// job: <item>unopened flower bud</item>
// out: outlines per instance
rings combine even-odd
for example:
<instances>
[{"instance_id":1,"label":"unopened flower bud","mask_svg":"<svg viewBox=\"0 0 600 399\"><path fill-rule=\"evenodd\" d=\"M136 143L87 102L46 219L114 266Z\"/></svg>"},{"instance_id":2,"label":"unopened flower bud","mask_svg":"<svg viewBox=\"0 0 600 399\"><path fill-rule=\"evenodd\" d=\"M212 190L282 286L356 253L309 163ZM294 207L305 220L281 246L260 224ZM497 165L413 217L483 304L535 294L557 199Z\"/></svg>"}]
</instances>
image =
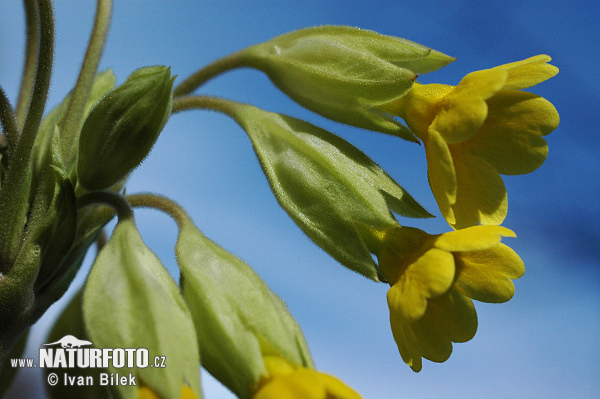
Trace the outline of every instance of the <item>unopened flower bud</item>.
<instances>
[{"instance_id":1,"label":"unopened flower bud","mask_svg":"<svg viewBox=\"0 0 600 399\"><path fill-rule=\"evenodd\" d=\"M139 165L148 154L169 117L172 103L172 87L174 79L170 73L170 68L162 66L153 66L139 69L133 72L123 84L110 92L96 104L84 122L79 142L78 177L81 185L90 190L101 190L109 187L118 182Z\"/></svg>"},{"instance_id":2,"label":"unopened flower bud","mask_svg":"<svg viewBox=\"0 0 600 399\"><path fill-rule=\"evenodd\" d=\"M301 105L330 119L355 126L399 136L409 140L415 140L411 133L391 116L380 110L380 106L403 96L410 88L417 75L438 69L452 62L454 58L408 40L384 35L371 31L343 26L323 26L299 30L279 36L267 42L247 48L243 53L246 64L267 74L277 87Z\"/></svg>"}]
</instances>

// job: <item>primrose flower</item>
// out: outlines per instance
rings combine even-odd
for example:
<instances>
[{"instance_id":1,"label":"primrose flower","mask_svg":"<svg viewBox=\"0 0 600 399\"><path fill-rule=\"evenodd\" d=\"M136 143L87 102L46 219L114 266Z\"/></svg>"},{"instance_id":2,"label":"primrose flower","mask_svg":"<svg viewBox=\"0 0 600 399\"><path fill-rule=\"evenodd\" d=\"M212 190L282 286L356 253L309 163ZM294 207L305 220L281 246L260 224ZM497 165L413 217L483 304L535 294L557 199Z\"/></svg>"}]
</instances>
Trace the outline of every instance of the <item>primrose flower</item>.
<instances>
[{"instance_id":1,"label":"primrose flower","mask_svg":"<svg viewBox=\"0 0 600 399\"><path fill-rule=\"evenodd\" d=\"M524 60L470 73L464 77L456 87L438 84L414 84L405 96L385 106L386 110L404 119L411 130L424 143L428 165L429 183L440 210L449 224L456 229L481 224L500 225L507 214L507 198L505 186L499 174L512 175L529 173L541 166L547 156L548 146L543 136L553 131L559 124L559 116L553 105L542 97L519 90L535 85L552 77L558 73L558 68L547 63L551 58L546 55L539 55Z\"/></svg>"},{"instance_id":2,"label":"primrose flower","mask_svg":"<svg viewBox=\"0 0 600 399\"><path fill-rule=\"evenodd\" d=\"M138 390L138 394L137 399L159 399L161 398L156 392L146 385L141 385ZM197 399L197 397L191 388L186 385L183 385L180 397L180 399Z\"/></svg>"},{"instance_id":3,"label":"primrose flower","mask_svg":"<svg viewBox=\"0 0 600 399\"><path fill-rule=\"evenodd\" d=\"M438 363L448 359L452 351L452 342L466 342L474 336L477 328L477 316L471 299L487 302L499 303L508 301L514 295L514 286L511 280L521 277L524 272L524 264L515 252L500 242L502 236L515 237L514 232L501 226L475 226L433 236L415 228L399 227L384 232L378 237L379 245L374 251L379 260L379 264L391 287L387 294L392 332L403 360L417 373L422 368L422 357Z\"/></svg>"},{"instance_id":4,"label":"primrose flower","mask_svg":"<svg viewBox=\"0 0 600 399\"><path fill-rule=\"evenodd\" d=\"M360 395L336 378L309 368L295 366L279 356L264 356L265 367L269 375L262 378L252 399L361 399Z\"/></svg>"}]
</instances>

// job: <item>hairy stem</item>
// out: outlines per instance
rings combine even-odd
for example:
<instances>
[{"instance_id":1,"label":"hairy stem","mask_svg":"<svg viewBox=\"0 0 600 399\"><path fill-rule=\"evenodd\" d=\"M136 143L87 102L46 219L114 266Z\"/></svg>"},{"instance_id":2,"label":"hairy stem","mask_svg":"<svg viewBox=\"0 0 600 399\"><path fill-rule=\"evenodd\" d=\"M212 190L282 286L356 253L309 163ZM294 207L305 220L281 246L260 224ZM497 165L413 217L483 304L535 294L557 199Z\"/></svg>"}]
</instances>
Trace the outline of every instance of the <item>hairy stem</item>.
<instances>
[{"instance_id":1,"label":"hairy stem","mask_svg":"<svg viewBox=\"0 0 600 399\"><path fill-rule=\"evenodd\" d=\"M74 89L72 95L61 130L61 134L62 152L66 165L72 164L73 157L75 156L78 145L77 137L82 124L84 115L86 102L89 96L105 43L109 28L112 5L112 0L98 0L94 25L81 69Z\"/></svg>"},{"instance_id":2,"label":"hairy stem","mask_svg":"<svg viewBox=\"0 0 600 399\"><path fill-rule=\"evenodd\" d=\"M173 218L179 227L191 221L185 210L180 205L166 197L154 194L141 193L126 196L127 201L128 200L132 207L143 207L154 208L163 211Z\"/></svg>"},{"instance_id":3,"label":"hairy stem","mask_svg":"<svg viewBox=\"0 0 600 399\"><path fill-rule=\"evenodd\" d=\"M18 98L16 106L17 126L22 129L26 114L31 100L33 84L36 72L38 58L38 54L40 42L40 25L39 21L38 8L35 0L23 0L26 18L26 40L25 59Z\"/></svg>"},{"instance_id":4,"label":"hairy stem","mask_svg":"<svg viewBox=\"0 0 600 399\"><path fill-rule=\"evenodd\" d=\"M211 110L223 113L235 119L235 112L240 106L244 106L244 104L218 97L210 96L186 96L182 97L178 97L173 99L172 109L171 113L173 114L184 111L197 109L204 110Z\"/></svg>"},{"instance_id":5,"label":"hairy stem","mask_svg":"<svg viewBox=\"0 0 600 399\"><path fill-rule=\"evenodd\" d=\"M10 159L11 152L14 151L18 137L18 131L16 119L10 102L0 85L0 123L7 142L5 143L0 143L0 145L8 145L7 152L8 159ZM3 163L5 163L3 158Z\"/></svg>"},{"instance_id":6,"label":"hairy stem","mask_svg":"<svg viewBox=\"0 0 600 399\"><path fill-rule=\"evenodd\" d=\"M0 193L0 270L4 270L11 265L21 244L22 232L28 207L27 196L29 189L30 158L32 149L41 120L46 102L50 82L54 49L54 20L51 0L38 0L41 30L38 65L31 102L24 124L23 130L16 148L12 156L5 182Z\"/></svg>"},{"instance_id":7,"label":"hairy stem","mask_svg":"<svg viewBox=\"0 0 600 399\"><path fill-rule=\"evenodd\" d=\"M174 97L180 97L191 93L209 80L227 71L234 69L248 66L244 52L240 51L229 55L218 60L197 71L175 87L173 94Z\"/></svg>"},{"instance_id":8,"label":"hairy stem","mask_svg":"<svg viewBox=\"0 0 600 399\"><path fill-rule=\"evenodd\" d=\"M77 205L78 209L96 203L107 205L114 209L117 214L119 222L129 219L133 219L134 215L132 207L125 197L115 192L109 191L99 191L86 194L77 199Z\"/></svg>"}]
</instances>

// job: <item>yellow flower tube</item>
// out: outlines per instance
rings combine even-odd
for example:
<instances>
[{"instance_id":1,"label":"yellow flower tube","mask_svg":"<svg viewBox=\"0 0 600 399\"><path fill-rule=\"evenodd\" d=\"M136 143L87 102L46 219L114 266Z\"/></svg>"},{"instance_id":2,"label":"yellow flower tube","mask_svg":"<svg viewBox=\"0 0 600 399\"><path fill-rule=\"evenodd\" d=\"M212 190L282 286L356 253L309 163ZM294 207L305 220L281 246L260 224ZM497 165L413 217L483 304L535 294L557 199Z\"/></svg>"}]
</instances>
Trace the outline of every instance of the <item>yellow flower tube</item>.
<instances>
[{"instance_id":1,"label":"yellow flower tube","mask_svg":"<svg viewBox=\"0 0 600 399\"><path fill-rule=\"evenodd\" d=\"M553 105L543 98L520 90L535 85L552 77L558 73L558 68L547 63L551 58L546 55L539 55L528 59L467 74L456 87L439 84L424 84L415 83L405 96L385 106L385 110L403 118L416 136L423 141L427 155L429 183L440 210L447 221L454 229L483 224L500 225L507 214L507 199L506 190L500 174L510 175L530 173L542 165L548 153L548 145L543 137L553 131L559 125L559 116Z\"/></svg>"}]
</instances>

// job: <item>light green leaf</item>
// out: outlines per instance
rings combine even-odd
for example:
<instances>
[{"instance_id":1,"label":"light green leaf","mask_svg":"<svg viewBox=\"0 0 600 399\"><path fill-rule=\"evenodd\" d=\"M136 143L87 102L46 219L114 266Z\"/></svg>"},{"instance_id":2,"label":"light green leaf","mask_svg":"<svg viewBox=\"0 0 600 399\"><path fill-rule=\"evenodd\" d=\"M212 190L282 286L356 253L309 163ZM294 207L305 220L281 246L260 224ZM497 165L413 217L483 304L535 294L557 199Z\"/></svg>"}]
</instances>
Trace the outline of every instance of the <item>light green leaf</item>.
<instances>
[{"instance_id":1,"label":"light green leaf","mask_svg":"<svg viewBox=\"0 0 600 399\"><path fill-rule=\"evenodd\" d=\"M194 326L189 311L177 286L159 260L143 242L133 220L129 219L118 222L109 241L99 254L87 280L83 297L83 307L85 326L91 341L97 348L148 348L150 362L157 356L166 356L166 368L148 368L119 369L120 373L133 372L163 398L179 398L184 381L190 385L198 397L201 397L199 375L199 353ZM137 387L119 386L118 391L121 398L137 398Z\"/></svg>"}]
</instances>

